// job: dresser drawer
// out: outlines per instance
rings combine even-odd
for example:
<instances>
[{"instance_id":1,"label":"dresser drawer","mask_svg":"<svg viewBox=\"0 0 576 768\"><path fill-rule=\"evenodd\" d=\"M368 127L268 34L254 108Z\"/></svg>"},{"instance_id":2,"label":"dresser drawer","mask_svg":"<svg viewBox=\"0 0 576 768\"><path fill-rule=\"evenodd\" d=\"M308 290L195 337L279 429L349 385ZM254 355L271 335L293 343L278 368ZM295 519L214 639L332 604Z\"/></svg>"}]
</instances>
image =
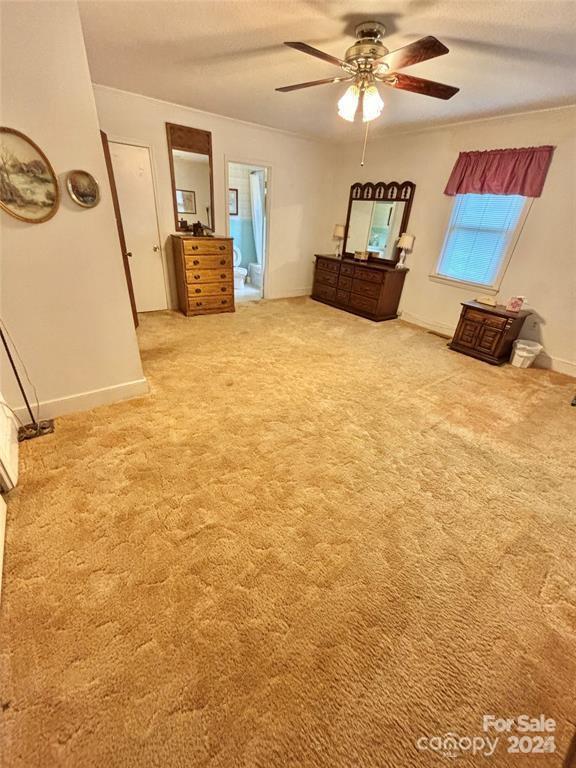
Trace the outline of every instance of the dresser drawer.
<instances>
[{"instance_id":1,"label":"dresser drawer","mask_svg":"<svg viewBox=\"0 0 576 768\"><path fill-rule=\"evenodd\" d=\"M378 303L376 299L372 299L368 297L362 296L357 294L351 293L350 296L349 305L355 308L368 312L375 313L377 309L377 305Z\"/></svg>"},{"instance_id":2,"label":"dresser drawer","mask_svg":"<svg viewBox=\"0 0 576 768\"><path fill-rule=\"evenodd\" d=\"M232 296L227 295L223 297L205 297L198 299L189 298L188 303L188 309L192 312L196 312L220 310L234 307L234 301Z\"/></svg>"},{"instance_id":3,"label":"dresser drawer","mask_svg":"<svg viewBox=\"0 0 576 768\"><path fill-rule=\"evenodd\" d=\"M374 283L382 283L384 276L382 272L378 270L366 268L366 267L355 266L354 271L354 277L361 280Z\"/></svg>"},{"instance_id":4,"label":"dresser drawer","mask_svg":"<svg viewBox=\"0 0 576 768\"><path fill-rule=\"evenodd\" d=\"M183 240L183 251L185 255L204 254L232 254L232 243L229 241L224 241L216 239L212 242L208 240Z\"/></svg>"},{"instance_id":5,"label":"dresser drawer","mask_svg":"<svg viewBox=\"0 0 576 768\"><path fill-rule=\"evenodd\" d=\"M352 282L353 282L351 277L345 277L340 275L338 282L338 288L345 290L350 291L352 287Z\"/></svg>"},{"instance_id":6,"label":"dresser drawer","mask_svg":"<svg viewBox=\"0 0 576 768\"><path fill-rule=\"evenodd\" d=\"M340 270L340 262L327 259L317 258L317 268L322 271L331 272L337 274Z\"/></svg>"},{"instance_id":7,"label":"dresser drawer","mask_svg":"<svg viewBox=\"0 0 576 768\"><path fill-rule=\"evenodd\" d=\"M373 298L377 298L380 295L381 285L368 282L354 278L352 285L352 289L353 293L354 293Z\"/></svg>"},{"instance_id":8,"label":"dresser drawer","mask_svg":"<svg viewBox=\"0 0 576 768\"><path fill-rule=\"evenodd\" d=\"M354 270L355 268L353 264L346 263L342 263L341 266L340 270L340 274L346 276L350 276L350 277L354 275Z\"/></svg>"},{"instance_id":9,"label":"dresser drawer","mask_svg":"<svg viewBox=\"0 0 576 768\"><path fill-rule=\"evenodd\" d=\"M198 297L208 296L229 295L233 295L233 285L231 282L222 284L216 283L196 284L187 286L189 299L194 299Z\"/></svg>"},{"instance_id":10,"label":"dresser drawer","mask_svg":"<svg viewBox=\"0 0 576 768\"><path fill-rule=\"evenodd\" d=\"M318 298L333 301L335 300L336 290L335 288L330 286L319 283L315 283L313 291L313 295Z\"/></svg>"},{"instance_id":11,"label":"dresser drawer","mask_svg":"<svg viewBox=\"0 0 576 768\"><path fill-rule=\"evenodd\" d=\"M204 254L184 255L185 266L186 270L203 269L217 269L221 267L232 268L232 253L225 253L223 254Z\"/></svg>"},{"instance_id":12,"label":"dresser drawer","mask_svg":"<svg viewBox=\"0 0 576 768\"><path fill-rule=\"evenodd\" d=\"M334 287L338 284L338 274L335 274L332 272L321 270L317 270L315 276L316 282L326 285Z\"/></svg>"},{"instance_id":13,"label":"dresser drawer","mask_svg":"<svg viewBox=\"0 0 576 768\"><path fill-rule=\"evenodd\" d=\"M350 292L345 290L338 289L336 292L336 301L340 304L346 305L349 304L350 298Z\"/></svg>"},{"instance_id":14,"label":"dresser drawer","mask_svg":"<svg viewBox=\"0 0 576 768\"><path fill-rule=\"evenodd\" d=\"M225 268L221 270L213 269L204 269L186 270L186 280L187 284L207 283L225 282L229 282L233 280L233 277L229 269Z\"/></svg>"},{"instance_id":15,"label":"dresser drawer","mask_svg":"<svg viewBox=\"0 0 576 768\"><path fill-rule=\"evenodd\" d=\"M507 327L508 319L495 316L489 316L487 315L484 320L484 325L489 326L496 329L503 330Z\"/></svg>"}]
</instances>

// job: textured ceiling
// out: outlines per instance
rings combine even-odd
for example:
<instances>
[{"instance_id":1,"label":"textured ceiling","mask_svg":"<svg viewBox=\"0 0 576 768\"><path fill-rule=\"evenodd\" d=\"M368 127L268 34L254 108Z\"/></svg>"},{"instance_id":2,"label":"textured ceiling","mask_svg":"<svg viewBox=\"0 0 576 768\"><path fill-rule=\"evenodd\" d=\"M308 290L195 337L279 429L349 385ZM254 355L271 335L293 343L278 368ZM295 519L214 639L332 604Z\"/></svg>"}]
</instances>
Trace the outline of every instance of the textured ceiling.
<instances>
[{"instance_id":1,"label":"textured ceiling","mask_svg":"<svg viewBox=\"0 0 576 768\"><path fill-rule=\"evenodd\" d=\"M576 103L576 3L570 0L420 0L327 2L314 0L185 0L166 2L151 0L81 0L80 7L92 77L95 82L240 119L310 135L340 139L356 137L362 130L361 125L351 125L336 116L336 103L345 86L327 85L292 93L275 93L275 87L339 74L340 69L281 45L284 40L301 40L340 57L353 41L353 24L372 17L385 22L389 33L383 43L392 50L431 33L451 48L448 55L407 68L405 72L461 87L461 91L449 102L381 87L386 106L382 117L372 124L375 132Z\"/></svg>"}]
</instances>

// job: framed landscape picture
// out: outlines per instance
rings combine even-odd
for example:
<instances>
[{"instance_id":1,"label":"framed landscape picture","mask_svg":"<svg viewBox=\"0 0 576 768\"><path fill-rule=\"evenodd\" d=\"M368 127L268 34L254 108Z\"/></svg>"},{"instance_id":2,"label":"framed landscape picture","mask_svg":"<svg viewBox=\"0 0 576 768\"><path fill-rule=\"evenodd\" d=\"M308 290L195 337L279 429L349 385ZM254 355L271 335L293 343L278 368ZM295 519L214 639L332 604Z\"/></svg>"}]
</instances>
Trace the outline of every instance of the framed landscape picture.
<instances>
[{"instance_id":1,"label":"framed landscape picture","mask_svg":"<svg viewBox=\"0 0 576 768\"><path fill-rule=\"evenodd\" d=\"M230 188L229 191L229 215L234 216L238 216L238 189Z\"/></svg>"},{"instance_id":2,"label":"framed landscape picture","mask_svg":"<svg viewBox=\"0 0 576 768\"><path fill-rule=\"evenodd\" d=\"M52 217L58 209L60 198L57 179L50 163L40 148L24 134L14 129L0 127L0 207L15 218L30 223L38 223L46 221Z\"/></svg>"},{"instance_id":3,"label":"framed landscape picture","mask_svg":"<svg viewBox=\"0 0 576 768\"><path fill-rule=\"evenodd\" d=\"M86 171L78 170L74 170L69 172L66 178L66 186L71 197L76 203L82 207L89 208L95 207L98 203L100 199L99 185L95 178Z\"/></svg>"},{"instance_id":4,"label":"framed landscape picture","mask_svg":"<svg viewBox=\"0 0 576 768\"><path fill-rule=\"evenodd\" d=\"M196 214L196 203L195 192L190 190L176 189L176 196L178 213L187 214Z\"/></svg>"}]
</instances>

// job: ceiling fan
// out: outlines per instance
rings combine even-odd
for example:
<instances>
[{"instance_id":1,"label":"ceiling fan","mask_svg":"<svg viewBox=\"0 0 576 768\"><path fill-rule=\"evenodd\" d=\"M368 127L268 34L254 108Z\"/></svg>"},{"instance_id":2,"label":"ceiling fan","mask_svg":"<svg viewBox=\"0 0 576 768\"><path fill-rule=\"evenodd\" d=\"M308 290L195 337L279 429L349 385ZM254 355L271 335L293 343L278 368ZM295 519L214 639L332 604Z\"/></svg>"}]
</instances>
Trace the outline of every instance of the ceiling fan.
<instances>
[{"instance_id":1,"label":"ceiling fan","mask_svg":"<svg viewBox=\"0 0 576 768\"><path fill-rule=\"evenodd\" d=\"M344 75L277 88L282 93L323 84L346 82L352 83L338 102L338 114L345 119L353 123L361 99L363 122L370 122L381 114L384 104L375 84L380 83L390 87L446 100L455 95L459 88L401 73L396 70L446 54L450 50L432 35L390 52L381 41L386 31L384 25L376 21L365 21L355 27L356 41L346 52L343 60L301 42L285 42L285 45L340 67Z\"/></svg>"}]
</instances>

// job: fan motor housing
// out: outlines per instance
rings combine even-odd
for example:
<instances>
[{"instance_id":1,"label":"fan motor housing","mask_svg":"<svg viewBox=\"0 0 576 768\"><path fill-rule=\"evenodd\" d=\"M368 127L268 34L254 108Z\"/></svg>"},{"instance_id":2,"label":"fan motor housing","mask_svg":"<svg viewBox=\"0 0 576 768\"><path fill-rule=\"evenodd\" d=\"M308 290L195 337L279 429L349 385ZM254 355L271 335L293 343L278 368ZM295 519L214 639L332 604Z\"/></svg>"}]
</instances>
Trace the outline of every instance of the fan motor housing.
<instances>
[{"instance_id":1,"label":"fan motor housing","mask_svg":"<svg viewBox=\"0 0 576 768\"><path fill-rule=\"evenodd\" d=\"M345 57L346 62L356 64L359 70L372 69L372 61L382 57L390 51L379 41L385 34L385 27L381 23L374 21L368 21L357 25L355 29L357 40L346 52Z\"/></svg>"}]
</instances>

